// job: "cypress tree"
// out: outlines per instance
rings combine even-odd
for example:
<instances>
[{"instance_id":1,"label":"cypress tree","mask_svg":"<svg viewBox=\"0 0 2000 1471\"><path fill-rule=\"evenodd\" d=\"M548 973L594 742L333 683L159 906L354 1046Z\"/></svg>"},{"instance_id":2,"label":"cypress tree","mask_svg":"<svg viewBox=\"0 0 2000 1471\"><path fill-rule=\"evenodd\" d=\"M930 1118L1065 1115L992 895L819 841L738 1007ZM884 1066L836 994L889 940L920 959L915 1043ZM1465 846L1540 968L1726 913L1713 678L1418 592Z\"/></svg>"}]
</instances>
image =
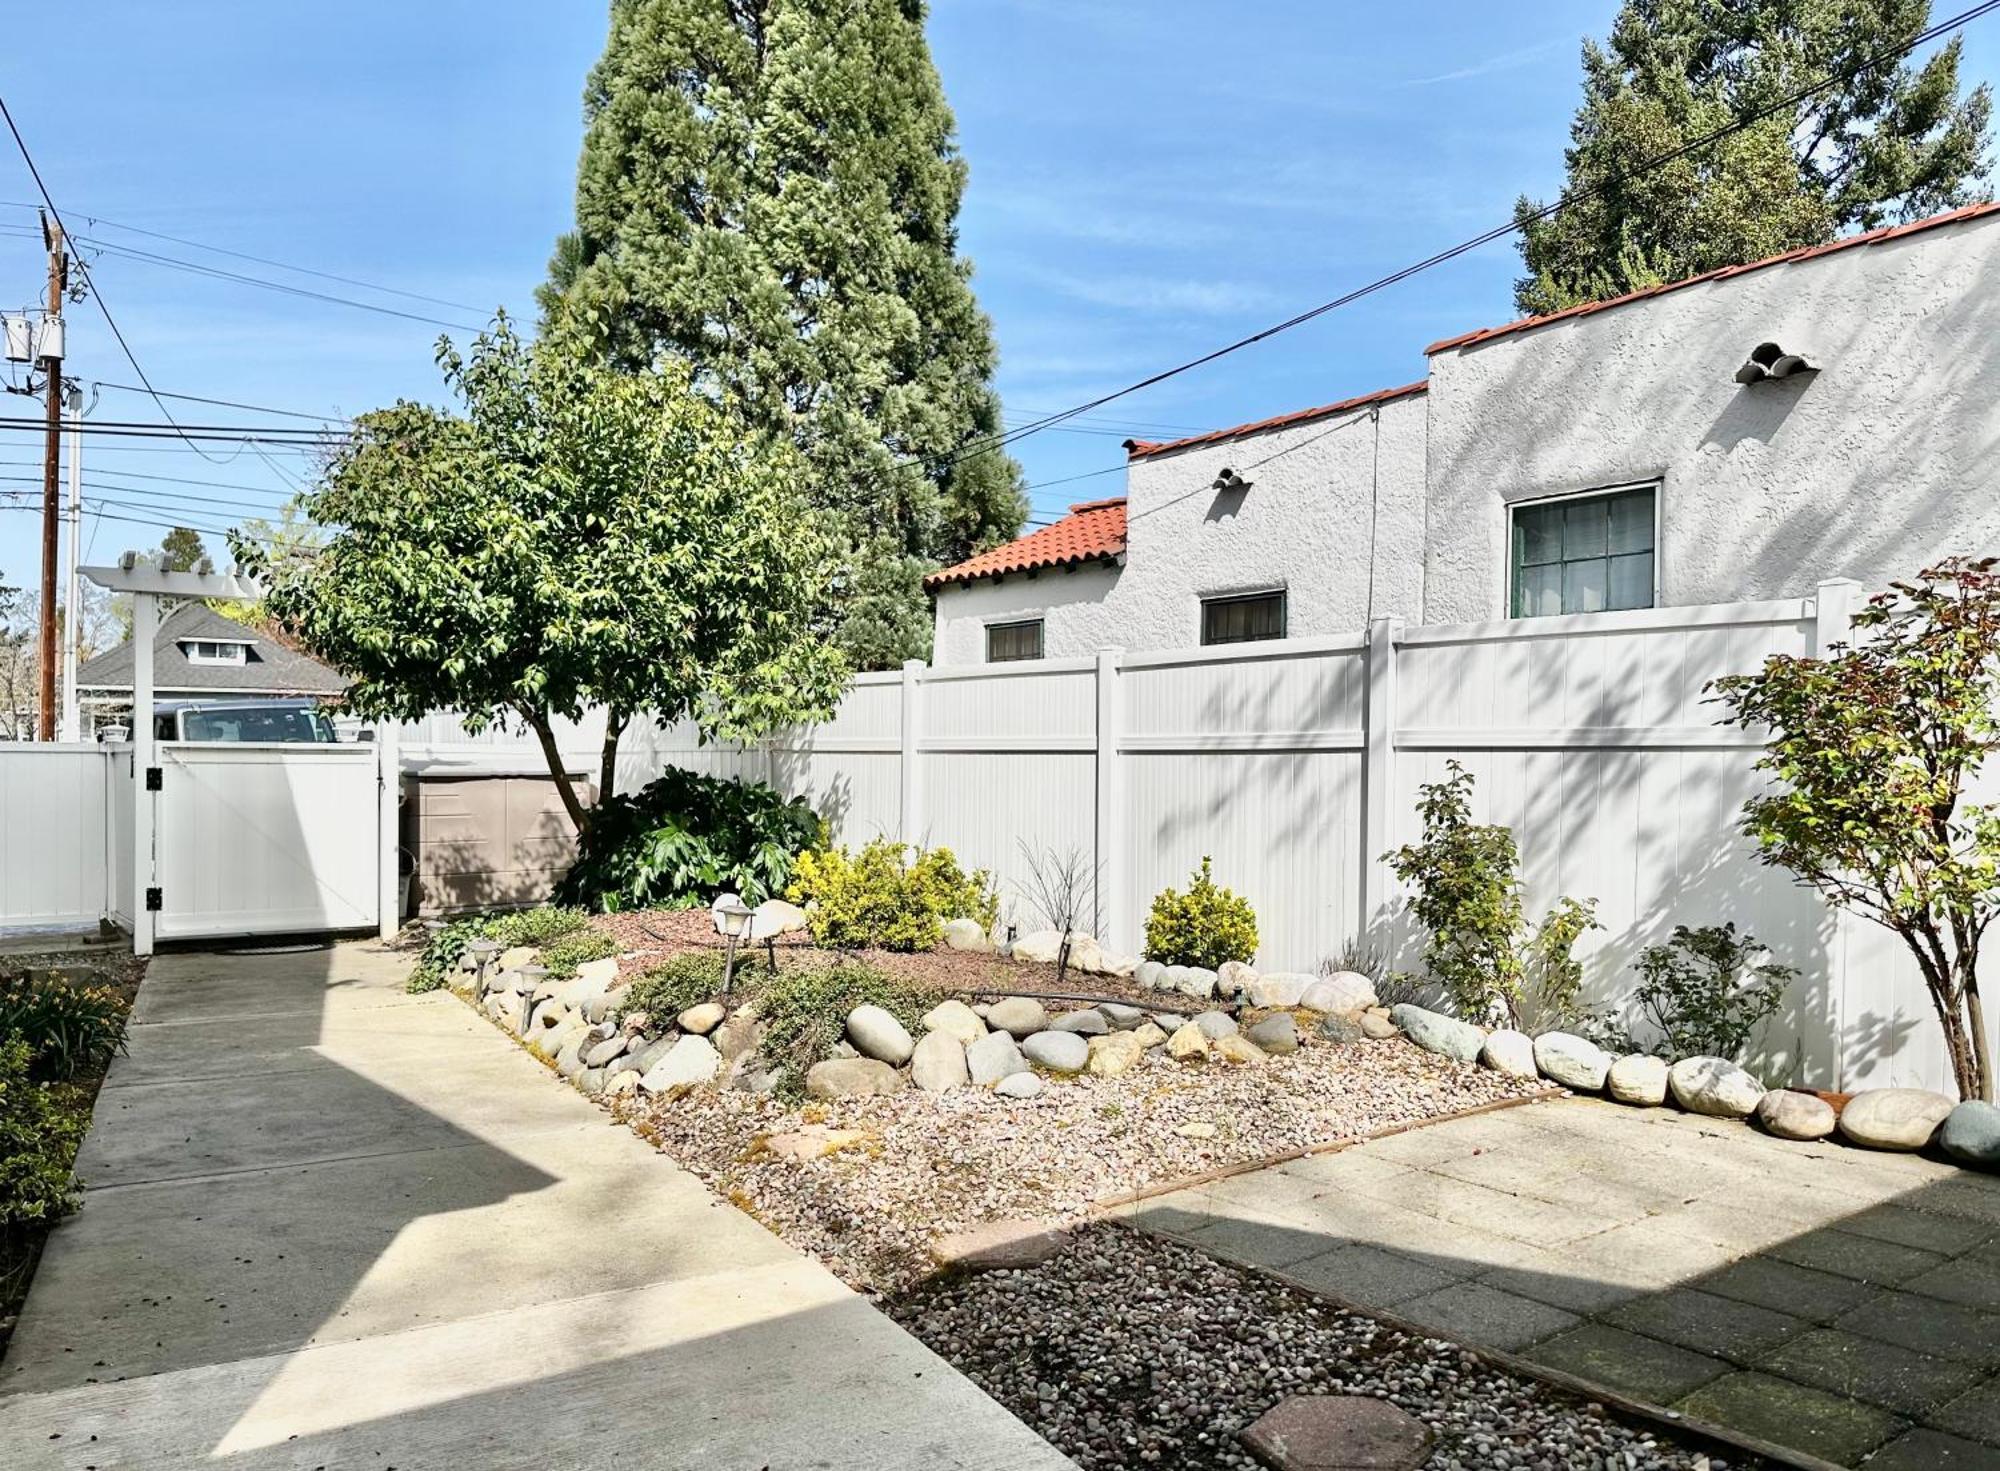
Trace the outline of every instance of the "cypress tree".
<instances>
[{"instance_id":1,"label":"cypress tree","mask_svg":"<svg viewBox=\"0 0 2000 1471\"><path fill-rule=\"evenodd\" d=\"M1521 310L1538 314L1830 240L1847 231L1916 218L1984 198L1991 101L1987 86L1960 95L1957 39L1923 62L1887 62L1658 169L1625 178L1638 164L1763 110L1822 78L1856 72L1867 60L1909 43L1930 24L1930 0L1625 0L1607 44L1583 43L1584 95L1566 152L1567 190L1604 185L1605 191L1538 222L1526 218L1542 206L1524 197L1517 206L1526 274L1515 287Z\"/></svg>"},{"instance_id":2,"label":"cypress tree","mask_svg":"<svg viewBox=\"0 0 2000 1471\"><path fill-rule=\"evenodd\" d=\"M1016 534L1027 511L1014 462L980 444L1001 430L991 326L973 300L970 263L957 251L956 218L967 178L951 115L924 36L924 0L613 0L608 46L587 82L575 232L559 242L542 300L548 330L579 332L615 362L637 368L671 357L688 363L699 385L736 398L752 422L787 433L804 452L812 499L837 519L847 551L838 638L861 667L881 667L928 652L931 631L922 573Z\"/></svg>"}]
</instances>

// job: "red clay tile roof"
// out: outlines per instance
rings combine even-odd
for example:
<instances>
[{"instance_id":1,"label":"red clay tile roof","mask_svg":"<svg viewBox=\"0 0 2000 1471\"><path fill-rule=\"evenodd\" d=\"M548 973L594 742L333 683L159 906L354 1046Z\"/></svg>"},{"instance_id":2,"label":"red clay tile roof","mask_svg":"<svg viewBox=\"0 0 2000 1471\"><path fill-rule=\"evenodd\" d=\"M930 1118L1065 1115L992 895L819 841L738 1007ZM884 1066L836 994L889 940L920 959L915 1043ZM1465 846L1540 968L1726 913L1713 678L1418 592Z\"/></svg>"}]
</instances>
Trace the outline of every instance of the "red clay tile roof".
<instances>
[{"instance_id":1,"label":"red clay tile roof","mask_svg":"<svg viewBox=\"0 0 2000 1471\"><path fill-rule=\"evenodd\" d=\"M1126 501L1123 496L1073 504L1067 516L1050 526L981 553L960 564L926 576L925 588L933 590L947 584L1027 570L1080 564L1122 555L1126 547Z\"/></svg>"},{"instance_id":2,"label":"red clay tile roof","mask_svg":"<svg viewBox=\"0 0 2000 1471\"><path fill-rule=\"evenodd\" d=\"M1425 349L1427 356L1464 347L1570 318L1596 313L1703 283L1716 281L1777 265L1820 257L1855 247L1877 244L1939 227L1983 217L2000 210L2000 201L1969 206L1906 224L1881 229L1672 282L1600 302L1586 304L1542 316L1524 318L1503 325L1472 331L1435 342Z\"/></svg>"},{"instance_id":3,"label":"red clay tile roof","mask_svg":"<svg viewBox=\"0 0 2000 1471\"><path fill-rule=\"evenodd\" d=\"M1244 435L1288 427L1426 392L1428 385L1426 380L1386 389L1325 405L1168 442L1124 441L1129 455L1134 460L1194 446L1218 442Z\"/></svg>"}]
</instances>

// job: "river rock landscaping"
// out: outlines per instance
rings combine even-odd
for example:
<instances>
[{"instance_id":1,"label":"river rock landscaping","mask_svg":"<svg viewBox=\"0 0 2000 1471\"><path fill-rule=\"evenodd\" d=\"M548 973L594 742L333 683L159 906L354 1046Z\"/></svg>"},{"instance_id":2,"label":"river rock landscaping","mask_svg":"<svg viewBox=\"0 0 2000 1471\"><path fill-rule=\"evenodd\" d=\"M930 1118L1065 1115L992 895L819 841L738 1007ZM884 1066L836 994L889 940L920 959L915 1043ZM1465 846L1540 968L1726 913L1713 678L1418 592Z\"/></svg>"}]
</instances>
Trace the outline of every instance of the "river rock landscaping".
<instances>
[{"instance_id":1,"label":"river rock landscaping","mask_svg":"<svg viewBox=\"0 0 2000 1471\"><path fill-rule=\"evenodd\" d=\"M1715 1471L1763 1464L1746 1456L1726 1459L1531 1378L1511 1374L1448 1342L1402 1332L1337 1308L1281 1280L1112 1223L1083 1227L1035 1265L939 1277L885 1304L903 1325L1088 1471L1144 1466L1190 1471L1259 1467L1242 1436L1260 1417L1294 1395L1372 1396L1412 1415L1433 1437L1424 1467L1521 1468L1525 1471L1641 1471L1641 1467Z\"/></svg>"}]
</instances>

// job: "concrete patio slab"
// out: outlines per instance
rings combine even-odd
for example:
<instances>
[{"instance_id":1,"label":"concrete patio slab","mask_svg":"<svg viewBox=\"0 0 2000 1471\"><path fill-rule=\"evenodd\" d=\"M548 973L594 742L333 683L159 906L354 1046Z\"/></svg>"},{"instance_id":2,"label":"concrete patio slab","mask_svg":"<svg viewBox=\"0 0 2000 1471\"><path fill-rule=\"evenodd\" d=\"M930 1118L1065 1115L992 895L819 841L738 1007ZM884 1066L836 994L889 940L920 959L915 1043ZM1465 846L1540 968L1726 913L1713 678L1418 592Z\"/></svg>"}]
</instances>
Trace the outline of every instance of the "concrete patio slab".
<instances>
[{"instance_id":1,"label":"concrete patio slab","mask_svg":"<svg viewBox=\"0 0 2000 1471\"><path fill-rule=\"evenodd\" d=\"M361 944L292 954L158 957L140 993L132 1054L113 1065L82 1160L90 1187L81 1213L55 1231L0 1374L0 1436L12 1468L415 1466L708 1468L929 1466L1054 1471L1071 1463L819 1266L728 1206L446 995L403 995L404 959Z\"/></svg>"},{"instance_id":2,"label":"concrete patio slab","mask_svg":"<svg viewBox=\"0 0 2000 1471\"><path fill-rule=\"evenodd\" d=\"M1905 1460L1948 1449L1960 1465L2000 1465L2000 1183L1935 1158L1775 1140L1739 1123L1581 1098L1530 1104L1442 1123L1145 1202L1121 1213L1132 1222L1271 1268L1304 1286L1469 1343L1510 1351L1596 1385L1850 1465L1880 1448Z\"/></svg>"}]
</instances>

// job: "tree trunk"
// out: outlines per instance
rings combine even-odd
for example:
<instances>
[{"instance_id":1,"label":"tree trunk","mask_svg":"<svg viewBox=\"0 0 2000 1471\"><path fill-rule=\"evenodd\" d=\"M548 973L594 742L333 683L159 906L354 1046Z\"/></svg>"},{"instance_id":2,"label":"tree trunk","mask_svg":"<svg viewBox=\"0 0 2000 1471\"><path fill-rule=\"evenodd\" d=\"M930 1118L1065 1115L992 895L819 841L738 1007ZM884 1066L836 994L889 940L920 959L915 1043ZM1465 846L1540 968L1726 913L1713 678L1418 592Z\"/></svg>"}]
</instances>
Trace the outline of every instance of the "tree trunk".
<instances>
[{"instance_id":1,"label":"tree trunk","mask_svg":"<svg viewBox=\"0 0 2000 1471\"><path fill-rule=\"evenodd\" d=\"M1961 1090L1962 1098L1994 1102L1994 1082L1989 1042L1983 1016L1983 1005L1974 968L1975 956L1968 958L1962 956L1960 962L1965 971L1962 983L1968 1024L1970 1028L1976 1092Z\"/></svg>"},{"instance_id":2,"label":"tree trunk","mask_svg":"<svg viewBox=\"0 0 2000 1471\"><path fill-rule=\"evenodd\" d=\"M523 709L521 713L536 734L557 791L578 834L582 834L588 822L588 812L572 785L546 714L538 710Z\"/></svg>"},{"instance_id":3,"label":"tree trunk","mask_svg":"<svg viewBox=\"0 0 2000 1471\"><path fill-rule=\"evenodd\" d=\"M622 732L630 718L612 707L606 711L606 728L601 750L599 783L597 799L600 804L610 797L615 789L617 772L617 760Z\"/></svg>"}]
</instances>

